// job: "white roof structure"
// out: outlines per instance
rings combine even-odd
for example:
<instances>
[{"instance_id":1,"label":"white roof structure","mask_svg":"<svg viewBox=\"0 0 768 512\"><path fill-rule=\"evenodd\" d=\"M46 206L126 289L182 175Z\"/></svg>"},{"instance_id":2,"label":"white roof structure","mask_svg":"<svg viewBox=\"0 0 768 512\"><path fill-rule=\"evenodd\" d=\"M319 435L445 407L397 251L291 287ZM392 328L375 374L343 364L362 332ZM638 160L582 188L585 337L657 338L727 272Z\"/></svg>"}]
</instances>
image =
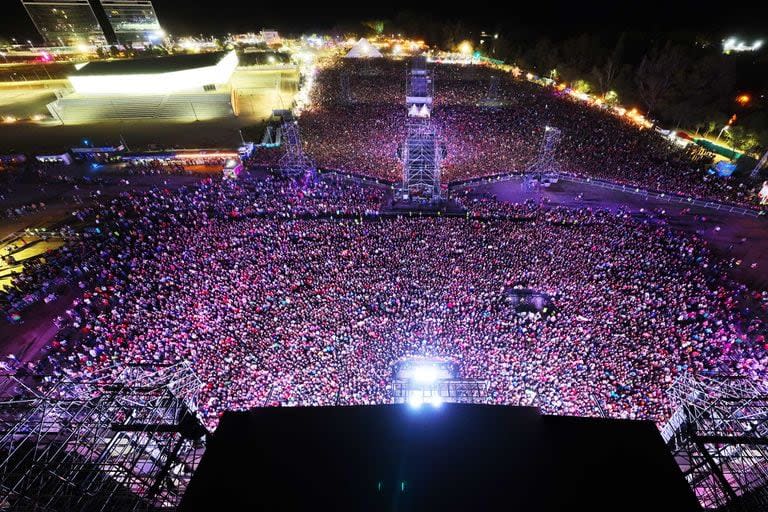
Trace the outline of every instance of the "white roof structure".
<instances>
[{"instance_id":1,"label":"white roof structure","mask_svg":"<svg viewBox=\"0 0 768 512\"><path fill-rule=\"evenodd\" d=\"M345 58L381 58L382 56L379 50L375 47L365 38L361 38L351 49L347 54Z\"/></svg>"}]
</instances>

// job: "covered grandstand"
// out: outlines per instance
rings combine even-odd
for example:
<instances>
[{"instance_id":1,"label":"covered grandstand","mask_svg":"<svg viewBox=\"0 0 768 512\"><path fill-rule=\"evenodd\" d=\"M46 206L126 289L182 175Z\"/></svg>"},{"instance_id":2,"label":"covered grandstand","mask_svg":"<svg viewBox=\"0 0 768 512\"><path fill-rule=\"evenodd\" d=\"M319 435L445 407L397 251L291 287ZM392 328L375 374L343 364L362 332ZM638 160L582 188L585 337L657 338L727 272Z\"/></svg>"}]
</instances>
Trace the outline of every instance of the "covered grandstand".
<instances>
[{"instance_id":1,"label":"covered grandstand","mask_svg":"<svg viewBox=\"0 0 768 512\"><path fill-rule=\"evenodd\" d=\"M238 64L236 52L219 52L205 54L179 55L160 58L95 62L89 63L72 73L69 78L73 91L46 105L52 116L63 124L76 124L100 121L149 119L185 121L207 120L233 115L231 77Z\"/></svg>"}]
</instances>

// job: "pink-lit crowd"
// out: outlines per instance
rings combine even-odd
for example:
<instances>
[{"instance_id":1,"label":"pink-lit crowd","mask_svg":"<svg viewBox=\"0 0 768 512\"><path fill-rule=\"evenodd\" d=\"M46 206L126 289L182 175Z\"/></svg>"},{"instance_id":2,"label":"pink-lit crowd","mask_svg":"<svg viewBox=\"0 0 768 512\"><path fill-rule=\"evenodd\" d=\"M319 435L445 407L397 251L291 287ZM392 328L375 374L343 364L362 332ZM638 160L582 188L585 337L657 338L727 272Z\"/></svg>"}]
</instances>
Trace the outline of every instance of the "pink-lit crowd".
<instances>
[{"instance_id":1,"label":"pink-lit crowd","mask_svg":"<svg viewBox=\"0 0 768 512\"><path fill-rule=\"evenodd\" d=\"M266 176L234 182L215 179L175 191L156 189L144 194L125 194L81 215L99 222L99 234L52 257L58 272L74 272L82 293L57 321L61 328L34 372L48 380L63 376L81 378L129 363L170 363L189 360L203 382L198 409L212 428L225 410L268 405L319 405L388 403L392 362L406 356L446 357L455 361L463 377L489 381L489 402L504 404L530 403L531 397L547 413L597 415L596 403L611 416L664 420L670 412L665 390L681 372L744 374L765 379L767 366L766 299L727 279L722 266L711 259L704 242L622 214L562 209L538 213L533 206L494 207L493 198L463 200L479 217L432 218L363 216L381 197L380 189L345 181L291 182ZM508 289L521 286L551 295L555 310L553 314L519 313L505 301ZM339 216L337 203L358 216ZM528 221L505 219L518 210Z\"/></svg>"},{"instance_id":2,"label":"pink-lit crowd","mask_svg":"<svg viewBox=\"0 0 768 512\"><path fill-rule=\"evenodd\" d=\"M712 166L712 156L696 146L683 149L651 129L641 129L630 120L575 100L570 95L520 79L493 68L436 64L433 68L435 79L433 119L443 138L447 153L441 178L446 182L523 170L536 159L546 125L557 127L562 131L562 138L556 150L558 171L593 178L598 178L664 192L678 193L689 197L713 199L757 207L757 188L733 178L718 177L707 172ZM396 181L400 178L398 150L404 139L406 117L405 98L407 62L380 59L374 62L347 60L319 72L310 108L301 115L300 124L307 151L321 166ZM483 106L489 95L491 76L497 81L491 107ZM266 150L260 157L267 161L279 152ZM344 93L341 86L342 76L346 76L349 94Z\"/></svg>"}]
</instances>

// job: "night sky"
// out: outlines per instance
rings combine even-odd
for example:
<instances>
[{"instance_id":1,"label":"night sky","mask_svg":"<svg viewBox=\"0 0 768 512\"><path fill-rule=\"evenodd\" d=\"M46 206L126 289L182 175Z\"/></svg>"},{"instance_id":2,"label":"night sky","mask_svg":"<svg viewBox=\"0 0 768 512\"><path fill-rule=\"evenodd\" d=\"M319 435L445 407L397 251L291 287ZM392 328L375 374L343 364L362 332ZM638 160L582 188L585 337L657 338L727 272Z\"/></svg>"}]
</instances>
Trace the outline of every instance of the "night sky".
<instances>
[{"instance_id":1,"label":"night sky","mask_svg":"<svg viewBox=\"0 0 768 512\"><path fill-rule=\"evenodd\" d=\"M274 27L286 33L296 33L326 30L367 19L392 19L401 11L408 10L419 16L450 21L457 20L494 30L524 33L533 37L545 35L554 39L588 31L613 32L628 30L648 32L686 32L720 37L731 33L746 36L768 36L768 2L742 2L722 4L720 8L710 7L711 2L680 0L633 2L600 0L581 4L559 0L545 2L517 1L506 3L507 7L499 7L500 2L459 2L461 6L446 7L447 1L438 7L412 8L413 5L429 6L424 2L403 3L358 1L359 6L335 6L331 3L313 2L311 7L299 7L307 2L263 2L236 0L153 0L162 25L172 34L219 34L257 30L263 27ZM37 40L37 35L19 0L1 0L4 7L0 16L0 36ZM372 3L386 7L371 7Z\"/></svg>"}]
</instances>

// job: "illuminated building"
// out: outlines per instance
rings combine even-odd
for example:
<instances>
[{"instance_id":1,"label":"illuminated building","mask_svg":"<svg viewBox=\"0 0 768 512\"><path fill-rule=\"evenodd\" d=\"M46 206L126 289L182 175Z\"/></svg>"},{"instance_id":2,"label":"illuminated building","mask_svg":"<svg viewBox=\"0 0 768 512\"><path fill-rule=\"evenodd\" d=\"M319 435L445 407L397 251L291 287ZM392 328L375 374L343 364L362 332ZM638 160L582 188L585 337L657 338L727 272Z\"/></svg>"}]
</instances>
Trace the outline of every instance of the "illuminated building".
<instances>
[{"instance_id":1,"label":"illuminated building","mask_svg":"<svg viewBox=\"0 0 768 512\"><path fill-rule=\"evenodd\" d=\"M214 53L192 54L160 58L151 58L120 61L98 61L89 63L74 72L68 77L77 94L122 94L126 95L149 94L166 94L176 92L204 92L216 90L217 86L227 83L238 64L238 58L234 52L224 53Z\"/></svg>"},{"instance_id":2,"label":"illuminated building","mask_svg":"<svg viewBox=\"0 0 768 512\"><path fill-rule=\"evenodd\" d=\"M230 116L234 115L230 79L239 62L234 51L213 53L177 55L169 57L114 61L99 61L91 62L73 72L69 77L74 93L64 96L47 105L52 116L63 124L76 124L112 120L145 119L159 119L173 121L203 120Z\"/></svg>"},{"instance_id":3,"label":"illuminated building","mask_svg":"<svg viewBox=\"0 0 768 512\"><path fill-rule=\"evenodd\" d=\"M24 6L38 31L47 44L59 46L75 46L87 44L103 45L107 43L104 33L88 0L21 0Z\"/></svg>"},{"instance_id":4,"label":"illuminated building","mask_svg":"<svg viewBox=\"0 0 768 512\"><path fill-rule=\"evenodd\" d=\"M100 0L106 16L115 34L118 43L122 45L128 45L152 43L160 42L165 35L160 25L151 0Z\"/></svg>"}]
</instances>

